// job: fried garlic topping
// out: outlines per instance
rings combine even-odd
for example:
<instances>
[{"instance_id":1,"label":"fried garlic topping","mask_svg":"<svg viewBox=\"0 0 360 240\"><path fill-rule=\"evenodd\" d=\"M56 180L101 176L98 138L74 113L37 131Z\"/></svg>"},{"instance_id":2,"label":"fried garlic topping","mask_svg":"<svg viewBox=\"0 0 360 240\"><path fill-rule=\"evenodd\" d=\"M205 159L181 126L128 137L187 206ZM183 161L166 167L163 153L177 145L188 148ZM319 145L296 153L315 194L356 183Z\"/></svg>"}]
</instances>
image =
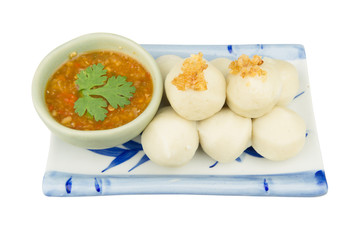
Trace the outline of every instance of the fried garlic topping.
<instances>
[{"instance_id":1,"label":"fried garlic topping","mask_svg":"<svg viewBox=\"0 0 360 240\"><path fill-rule=\"evenodd\" d=\"M178 90L184 91L190 89L197 91L203 91L207 90L207 84L204 75L204 71L208 66L203 58L202 59L203 55L200 51L199 54L192 54L191 57L186 59L183 63L182 68L181 66L182 73L180 74L172 80L172 84L176 86Z\"/></svg>"},{"instance_id":2,"label":"fried garlic topping","mask_svg":"<svg viewBox=\"0 0 360 240\"><path fill-rule=\"evenodd\" d=\"M256 55L253 56L253 59L250 59L248 55L243 54L236 60L230 63L229 67L230 71L230 73L235 75L236 74L240 73L241 77L244 78L249 76L251 77L255 77L256 75L261 76L262 76L266 75L266 71L262 70L260 67L263 63L263 61L260 56Z\"/></svg>"}]
</instances>

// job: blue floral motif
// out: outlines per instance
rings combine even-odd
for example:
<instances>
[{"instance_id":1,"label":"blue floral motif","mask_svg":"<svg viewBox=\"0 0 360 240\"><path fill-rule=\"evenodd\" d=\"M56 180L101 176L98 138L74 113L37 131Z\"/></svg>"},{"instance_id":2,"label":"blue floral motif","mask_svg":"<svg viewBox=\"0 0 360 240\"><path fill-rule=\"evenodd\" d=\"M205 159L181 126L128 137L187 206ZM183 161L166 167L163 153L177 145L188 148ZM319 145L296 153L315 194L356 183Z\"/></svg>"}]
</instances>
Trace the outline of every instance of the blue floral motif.
<instances>
[{"instance_id":1,"label":"blue floral motif","mask_svg":"<svg viewBox=\"0 0 360 240\"><path fill-rule=\"evenodd\" d=\"M127 142L122 145L126 148L115 147L104 149L88 149L91 151L98 154L106 156L115 157L115 159L110 163L108 167L101 171L102 173L125 162L129 160L137 154L138 152L143 151L142 145L132 140L131 140ZM127 171L129 172L133 170L137 167L149 161L149 159L145 153L143 156L136 165L129 170Z\"/></svg>"}]
</instances>

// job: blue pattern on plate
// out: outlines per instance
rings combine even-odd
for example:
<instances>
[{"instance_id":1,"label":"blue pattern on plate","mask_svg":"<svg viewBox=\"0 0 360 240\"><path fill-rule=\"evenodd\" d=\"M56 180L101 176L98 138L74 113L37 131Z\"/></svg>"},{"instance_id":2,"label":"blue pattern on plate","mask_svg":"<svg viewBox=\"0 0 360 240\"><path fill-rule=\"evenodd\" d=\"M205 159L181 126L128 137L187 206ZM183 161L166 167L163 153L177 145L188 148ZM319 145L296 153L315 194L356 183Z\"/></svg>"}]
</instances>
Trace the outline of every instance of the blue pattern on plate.
<instances>
[{"instance_id":1,"label":"blue pattern on plate","mask_svg":"<svg viewBox=\"0 0 360 240\"><path fill-rule=\"evenodd\" d=\"M116 157L123 153L127 149L123 149L118 147L111 147L113 148L101 149L89 149L90 151L106 156Z\"/></svg>"},{"instance_id":2,"label":"blue pattern on plate","mask_svg":"<svg viewBox=\"0 0 360 240\"><path fill-rule=\"evenodd\" d=\"M72 189L72 176L70 176L70 178L66 181L65 185L65 189L68 194L70 194Z\"/></svg>"},{"instance_id":3,"label":"blue pattern on plate","mask_svg":"<svg viewBox=\"0 0 360 240\"><path fill-rule=\"evenodd\" d=\"M102 180L100 179L99 181L95 176L94 180L95 190L100 193L101 192L101 188Z\"/></svg>"},{"instance_id":4,"label":"blue pattern on plate","mask_svg":"<svg viewBox=\"0 0 360 240\"><path fill-rule=\"evenodd\" d=\"M208 167L211 168L212 168L216 166L219 162L217 160L215 163Z\"/></svg>"},{"instance_id":5,"label":"blue pattern on plate","mask_svg":"<svg viewBox=\"0 0 360 240\"><path fill-rule=\"evenodd\" d=\"M263 158L263 156L258 153L251 145L250 147L245 150L244 152L254 157Z\"/></svg>"},{"instance_id":6,"label":"blue pattern on plate","mask_svg":"<svg viewBox=\"0 0 360 240\"><path fill-rule=\"evenodd\" d=\"M129 170L127 171L129 172L136 168L137 167L141 165L150 160L148 156L145 154L144 155L139 161L136 165Z\"/></svg>"},{"instance_id":7,"label":"blue pattern on plate","mask_svg":"<svg viewBox=\"0 0 360 240\"><path fill-rule=\"evenodd\" d=\"M301 92L294 97L295 100L297 98L306 92L304 91Z\"/></svg>"},{"instance_id":8,"label":"blue pattern on plate","mask_svg":"<svg viewBox=\"0 0 360 240\"><path fill-rule=\"evenodd\" d=\"M143 151L142 145L132 140L131 141L124 143L123 146L127 147L127 149L116 147L105 149L88 149L93 152L101 155L115 157L115 159L110 163L108 167L101 171L102 173L125 162L129 160L137 154L138 152ZM129 172L150 160L146 154L143 155L143 156L136 165L129 170L127 171ZM252 156L262 158L262 156L256 152L256 150L251 147L248 147L244 152ZM208 167L211 168L215 167L218 163L218 160L215 163ZM240 162L242 162L241 158L239 157L235 159L235 161Z\"/></svg>"},{"instance_id":9,"label":"blue pattern on plate","mask_svg":"<svg viewBox=\"0 0 360 240\"><path fill-rule=\"evenodd\" d=\"M43 186L44 195L61 197L64 196L86 196L107 195L130 194L181 194L238 195L261 196L290 196L303 197L318 196L326 194L328 189L324 171L320 170L315 171L309 171L293 173L261 175L159 175L132 175L110 176L103 175L96 176L95 186L94 183L94 176L79 174L72 174L55 171L46 172L44 177ZM69 182L71 187L69 192Z\"/></svg>"},{"instance_id":10,"label":"blue pattern on plate","mask_svg":"<svg viewBox=\"0 0 360 240\"><path fill-rule=\"evenodd\" d=\"M132 140L131 140L127 142L122 145L127 148L114 147L105 149L88 149L93 152L101 155L115 157L115 159L110 163L108 167L107 167L101 171L102 173L125 162L129 160L137 154L138 152L143 151L142 145ZM144 155L137 164L128 171L129 172L136 168L137 167L145 163L150 159L144 154Z\"/></svg>"},{"instance_id":11,"label":"blue pattern on plate","mask_svg":"<svg viewBox=\"0 0 360 240\"><path fill-rule=\"evenodd\" d=\"M154 58L157 58L163 55L169 55L167 54L176 55L185 58L189 57L190 55L198 52L202 52L204 54L204 58L210 61L211 60L218 57L226 57L232 60L236 59L242 54L246 54L250 56L257 55L264 57L269 57L277 59L287 60L304 59L306 58L305 50L303 45L297 44L267 44L245 45L212 45L210 48L209 45L167 45L147 44L142 45L145 49L151 53Z\"/></svg>"},{"instance_id":12,"label":"blue pattern on plate","mask_svg":"<svg viewBox=\"0 0 360 240\"><path fill-rule=\"evenodd\" d=\"M319 185L324 185L325 183L327 189L327 183L324 171L320 170L315 173L315 177L317 181L318 186Z\"/></svg>"},{"instance_id":13,"label":"blue pattern on plate","mask_svg":"<svg viewBox=\"0 0 360 240\"><path fill-rule=\"evenodd\" d=\"M227 48L229 53L231 54L233 52L232 47L232 45L228 45Z\"/></svg>"},{"instance_id":14,"label":"blue pattern on plate","mask_svg":"<svg viewBox=\"0 0 360 240\"><path fill-rule=\"evenodd\" d=\"M269 186L267 181L265 177L264 179L264 183L263 181L264 187L264 189L267 193L269 190Z\"/></svg>"}]
</instances>

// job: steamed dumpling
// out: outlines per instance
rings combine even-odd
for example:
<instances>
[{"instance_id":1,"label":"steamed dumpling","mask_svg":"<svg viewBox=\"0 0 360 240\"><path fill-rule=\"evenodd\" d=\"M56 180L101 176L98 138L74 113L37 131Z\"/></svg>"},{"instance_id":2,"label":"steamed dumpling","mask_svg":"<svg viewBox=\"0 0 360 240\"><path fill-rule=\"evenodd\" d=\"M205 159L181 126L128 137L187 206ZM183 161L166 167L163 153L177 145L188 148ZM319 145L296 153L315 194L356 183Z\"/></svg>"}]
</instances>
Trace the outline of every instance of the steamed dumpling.
<instances>
[{"instance_id":1,"label":"steamed dumpling","mask_svg":"<svg viewBox=\"0 0 360 240\"><path fill-rule=\"evenodd\" d=\"M162 166L175 167L181 166L189 162L194 156L199 144L199 139L196 127L196 122L187 120L181 117L170 107L165 107L160 110L155 117L146 128L141 136L141 140L144 151L150 160Z\"/></svg>"},{"instance_id":2,"label":"steamed dumpling","mask_svg":"<svg viewBox=\"0 0 360 240\"><path fill-rule=\"evenodd\" d=\"M242 117L234 113L229 108L224 108L213 116L198 123L198 129L200 140L200 144L205 153L217 161L223 163L227 163L233 161L242 154L244 150L250 146L251 139L252 125L251 119Z\"/></svg>"},{"instance_id":3,"label":"steamed dumpling","mask_svg":"<svg viewBox=\"0 0 360 240\"><path fill-rule=\"evenodd\" d=\"M164 81L167 75L174 66L175 65L183 60L181 57L174 55L162 55L156 59L156 61L160 69Z\"/></svg>"},{"instance_id":4,"label":"steamed dumpling","mask_svg":"<svg viewBox=\"0 0 360 240\"><path fill-rule=\"evenodd\" d=\"M213 115L217 112L220 111L225 102L226 94L226 85L224 76L218 69L211 64L208 64L202 57L202 53L200 53L195 55L195 54L174 66L168 74L165 81L165 89L167 97L172 107L179 115L189 120L203 120Z\"/></svg>"},{"instance_id":5,"label":"steamed dumpling","mask_svg":"<svg viewBox=\"0 0 360 240\"><path fill-rule=\"evenodd\" d=\"M255 55L252 60L246 55L241 55L238 60L234 61L230 64L230 72L227 76L227 104L231 110L241 116L251 118L257 118L271 111L274 106L278 102L282 87L278 72L275 66L275 60L268 58L262 60L259 56Z\"/></svg>"},{"instance_id":6,"label":"steamed dumpling","mask_svg":"<svg viewBox=\"0 0 360 240\"><path fill-rule=\"evenodd\" d=\"M284 106L288 105L294 98L298 92L299 86L299 78L297 70L294 65L288 62L281 60L276 60L275 62L275 66L278 71L279 71L280 79L282 84L282 88L280 96L277 105ZM265 62L266 58L264 58Z\"/></svg>"},{"instance_id":7,"label":"steamed dumpling","mask_svg":"<svg viewBox=\"0 0 360 240\"><path fill-rule=\"evenodd\" d=\"M217 69L221 71L224 76L225 78L229 72L230 71L229 66L231 62L231 60L227 58L217 58L210 61L210 63L214 65Z\"/></svg>"},{"instance_id":8,"label":"steamed dumpling","mask_svg":"<svg viewBox=\"0 0 360 240\"><path fill-rule=\"evenodd\" d=\"M252 145L255 150L265 158L276 161L285 160L298 154L304 146L306 135L306 126L304 120L295 112L284 107L277 106L269 113L259 118L253 120L253 128Z\"/></svg>"}]
</instances>

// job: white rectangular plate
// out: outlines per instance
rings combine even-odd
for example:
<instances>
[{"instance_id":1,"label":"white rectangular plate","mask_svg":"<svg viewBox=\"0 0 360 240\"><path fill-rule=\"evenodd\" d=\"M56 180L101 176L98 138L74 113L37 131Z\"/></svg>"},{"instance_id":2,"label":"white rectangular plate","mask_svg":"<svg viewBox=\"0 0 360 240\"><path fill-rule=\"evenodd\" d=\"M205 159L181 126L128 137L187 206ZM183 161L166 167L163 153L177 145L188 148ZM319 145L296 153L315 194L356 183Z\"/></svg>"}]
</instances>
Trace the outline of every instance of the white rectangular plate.
<instances>
[{"instance_id":1,"label":"white rectangular plate","mask_svg":"<svg viewBox=\"0 0 360 240\"><path fill-rule=\"evenodd\" d=\"M143 45L155 58L168 54L177 55L184 58L194 53L202 52L205 59L210 60L220 57L225 57L232 60L236 59L242 54L263 56L290 61L299 71L300 91L288 108L295 110L305 121L307 126L306 144L300 154L288 160L280 162L275 162L254 156L251 151L245 151L234 163L223 164L217 163L199 149L191 162L184 167L176 168L168 168L159 166L148 160L142 149L140 136L120 146L96 151L80 148L68 144L52 135L48 160L43 182L43 193L48 196L85 196L131 194L201 194L234 195L271 196L319 196L327 193L327 185L318 140L311 101L305 51L302 45L259 45Z\"/></svg>"}]
</instances>

